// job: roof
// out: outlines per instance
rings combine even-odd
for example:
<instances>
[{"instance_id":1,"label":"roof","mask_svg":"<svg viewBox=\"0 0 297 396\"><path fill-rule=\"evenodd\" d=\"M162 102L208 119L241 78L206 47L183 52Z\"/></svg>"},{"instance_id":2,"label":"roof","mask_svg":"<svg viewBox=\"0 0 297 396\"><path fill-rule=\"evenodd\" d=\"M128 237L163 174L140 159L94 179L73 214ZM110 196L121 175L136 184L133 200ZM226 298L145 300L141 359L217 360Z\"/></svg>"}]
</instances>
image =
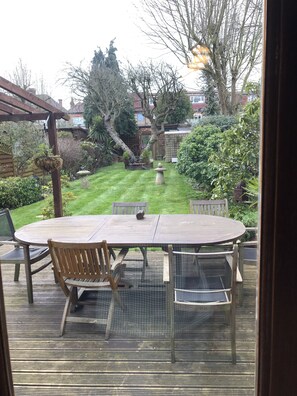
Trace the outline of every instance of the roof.
<instances>
[{"instance_id":1,"label":"roof","mask_svg":"<svg viewBox=\"0 0 297 396\"><path fill-rule=\"evenodd\" d=\"M77 102L75 105L74 102L72 102L73 104L70 109L69 108L68 114L83 114L84 112L84 106L83 102Z\"/></svg>"},{"instance_id":2,"label":"roof","mask_svg":"<svg viewBox=\"0 0 297 396\"><path fill-rule=\"evenodd\" d=\"M55 107L63 112L68 113L67 109L63 107L60 103L54 100L50 95L46 94L38 94L36 96L48 103Z\"/></svg>"}]
</instances>

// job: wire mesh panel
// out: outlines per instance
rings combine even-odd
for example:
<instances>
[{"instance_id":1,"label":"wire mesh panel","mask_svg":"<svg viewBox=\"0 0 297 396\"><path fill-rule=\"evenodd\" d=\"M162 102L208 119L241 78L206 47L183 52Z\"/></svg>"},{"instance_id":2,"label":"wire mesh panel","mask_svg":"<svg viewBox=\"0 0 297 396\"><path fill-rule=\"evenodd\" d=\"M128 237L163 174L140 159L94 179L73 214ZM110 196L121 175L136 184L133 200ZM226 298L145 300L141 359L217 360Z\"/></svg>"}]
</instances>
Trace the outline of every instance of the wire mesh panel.
<instances>
[{"instance_id":1,"label":"wire mesh panel","mask_svg":"<svg viewBox=\"0 0 297 396\"><path fill-rule=\"evenodd\" d=\"M9 212L7 209L5 209L0 211L0 240L5 241L13 240L14 238L14 230L15 232L13 225Z\"/></svg>"},{"instance_id":2,"label":"wire mesh panel","mask_svg":"<svg viewBox=\"0 0 297 396\"><path fill-rule=\"evenodd\" d=\"M137 270L138 266L137 262L129 261L129 270L125 272L125 278L130 284L129 288L123 287L119 287L119 291L121 299L125 306L125 310L121 310L121 308L116 305L111 328L111 338L141 338L146 339L151 338L164 339L168 338L169 328L166 288L163 281L163 259L164 253L160 248L160 251L149 252L150 265L147 269L146 274L145 281L141 281L141 273ZM215 326L209 320L212 316L212 310L197 313L192 311L182 310L176 310L175 319L175 329L177 337L197 337L198 331L201 327L201 324L208 321L210 326ZM204 276L198 266L191 258L183 260L183 265L180 272L177 276L178 281L189 286L195 288L199 282L204 282ZM107 313L110 301L110 291L106 290L104 291L99 291L101 297L97 299L96 314L99 317ZM131 258L138 256L137 252L131 251ZM220 325L225 318L221 316ZM92 296L96 298L95 291ZM222 266L219 266L220 270L222 270ZM203 270L207 272L207 268Z\"/></svg>"}]
</instances>

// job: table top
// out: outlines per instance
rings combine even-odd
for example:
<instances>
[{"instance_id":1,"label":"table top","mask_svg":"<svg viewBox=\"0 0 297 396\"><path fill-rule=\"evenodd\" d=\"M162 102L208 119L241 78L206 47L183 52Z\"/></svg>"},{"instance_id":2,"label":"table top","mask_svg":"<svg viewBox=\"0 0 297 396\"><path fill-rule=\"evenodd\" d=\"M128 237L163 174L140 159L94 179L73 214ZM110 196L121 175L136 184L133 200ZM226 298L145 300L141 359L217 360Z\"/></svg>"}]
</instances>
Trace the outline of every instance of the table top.
<instances>
[{"instance_id":1,"label":"table top","mask_svg":"<svg viewBox=\"0 0 297 396\"><path fill-rule=\"evenodd\" d=\"M131 246L163 247L169 244L187 246L221 243L235 240L240 237L245 233L245 227L241 222L225 217L194 214L171 214L165 215L147 215L141 220L137 220L135 215L90 215L63 217L40 221L24 226L15 232L15 239L25 244L40 245L47 245L47 239L69 242L95 242L106 240L109 245L114 247Z\"/></svg>"}]
</instances>

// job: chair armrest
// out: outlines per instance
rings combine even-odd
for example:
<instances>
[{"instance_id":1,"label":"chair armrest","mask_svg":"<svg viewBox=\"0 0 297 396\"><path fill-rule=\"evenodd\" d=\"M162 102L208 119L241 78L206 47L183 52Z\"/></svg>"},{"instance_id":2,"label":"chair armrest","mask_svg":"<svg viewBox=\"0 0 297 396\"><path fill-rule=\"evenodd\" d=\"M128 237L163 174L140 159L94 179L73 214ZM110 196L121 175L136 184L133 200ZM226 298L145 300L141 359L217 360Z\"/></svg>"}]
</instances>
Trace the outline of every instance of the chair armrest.
<instances>
[{"instance_id":1,"label":"chair armrest","mask_svg":"<svg viewBox=\"0 0 297 396\"><path fill-rule=\"evenodd\" d=\"M238 267L237 266L236 275L236 281L237 285L239 283L243 283L243 279L240 271Z\"/></svg>"},{"instance_id":2,"label":"chair armrest","mask_svg":"<svg viewBox=\"0 0 297 396\"><path fill-rule=\"evenodd\" d=\"M240 242L239 244L239 248L242 247L257 247L258 243L258 241L256 240L252 240L254 241L248 241Z\"/></svg>"},{"instance_id":3,"label":"chair armrest","mask_svg":"<svg viewBox=\"0 0 297 396\"><path fill-rule=\"evenodd\" d=\"M242 283L243 281L242 276L238 267L236 269L236 283ZM233 263L231 257L226 256L226 261L227 261L229 265L231 270L232 270Z\"/></svg>"},{"instance_id":4,"label":"chair armrest","mask_svg":"<svg viewBox=\"0 0 297 396\"><path fill-rule=\"evenodd\" d=\"M119 252L111 266L111 270L112 272L116 271L117 267L121 266L124 260L126 255L127 255L129 249L127 248L122 248L120 252Z\"/></svg>"},{"instance_id":5,"label":"chair armrest","mask_svg":"<svg viewBox=\"0 0 297 396\"><path fill-rule=\"evenodd\" d=\"M246 231L252 231L257 232L258 231L258 227L246 227Z\"/></svg>"},{"instance_id":6,"label":"chair armrest","mask_svg":"<svg viewBox=\"0 0 297 396\"><path fill-rule=\"evenodd\" d=\"M169 269L169 258L168 253L164 253L163 264L163 281L164 283L168 283L170 282Z\"/></svg>"}]
</instances>

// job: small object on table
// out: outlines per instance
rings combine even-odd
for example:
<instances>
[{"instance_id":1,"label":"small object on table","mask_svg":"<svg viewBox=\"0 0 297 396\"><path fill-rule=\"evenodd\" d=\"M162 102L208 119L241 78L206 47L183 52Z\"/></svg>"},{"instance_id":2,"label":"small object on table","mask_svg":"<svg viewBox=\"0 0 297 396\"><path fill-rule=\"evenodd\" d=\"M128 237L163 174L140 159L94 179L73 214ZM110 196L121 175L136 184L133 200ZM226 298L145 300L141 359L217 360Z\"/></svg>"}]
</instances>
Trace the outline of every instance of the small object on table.
<instances>
[{"instance_id":1,"label":"small object on table","mask_svg":"<svg viewBox=\"0 0 297 396\"><path fill-rule=\"evenodd\" d=\"M155 183L158 184L165 184L164 173L164 171L167 169L163 167L161 163L159 163L157 168L155 168L156 173L157 171Z\"/></svg>"},{"instance_id":2,"label":"small object on table","mask_svg":"<svg viewBox=\"0 0 297 396\"><path fill-rule=\"evenodd\" d=\"M141 220L144 219L144 210L139 210L136 214L136 216L137 220Z\"/></svg>"}]
</instances>

